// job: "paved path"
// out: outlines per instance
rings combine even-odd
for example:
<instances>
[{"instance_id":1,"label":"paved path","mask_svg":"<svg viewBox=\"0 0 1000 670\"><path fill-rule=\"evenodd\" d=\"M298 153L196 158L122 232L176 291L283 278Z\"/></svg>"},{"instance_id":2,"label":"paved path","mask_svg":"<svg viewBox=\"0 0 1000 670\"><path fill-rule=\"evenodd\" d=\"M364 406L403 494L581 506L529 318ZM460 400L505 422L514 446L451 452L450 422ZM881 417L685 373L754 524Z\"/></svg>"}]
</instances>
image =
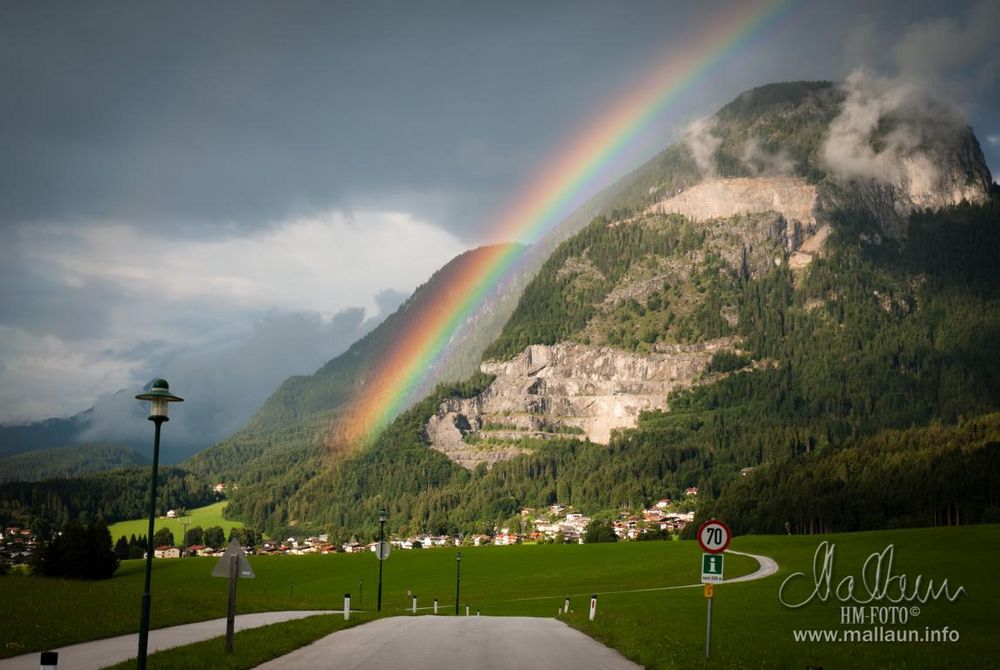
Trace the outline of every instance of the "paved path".
<instances>
[{"instance_id":1,"label":"paved path","mask_svg":"<svg viewBox=\"0 0 1000 670\"><path fill-rule=\"evenodd\" d=\"M455 670L465 668L484 670L540 668L572 668L576 670L633 670L642 668L618 653L558 620L532 617L454 617L412 616L381 619L329 635L303 648L259 666L259 670L315 670L319 668L336 668L340 670L370 670L378 668L405 668L409 670Z\"/></svg>"},{"instance_id":2,"label":"paved path","mask_svg":"<svg viewBox=\"0 0 1000 670\"><path fill-rule=\"evenodd\" d=\"M58 668L70 670L97 670L136 657L138 645L138 632L127 635L77 644L52 650L59 653ZM148 653L222 636L226 634L226 618L211 620L149 631ZM286 611L238 615L235 620L236 631L314 615L331 613L331 611ZM40 652L32 653L0 660L0 670L37 670L40 666Z\"/></svg>"},{"instance_id":3,"label":"paved path","mask_svg":"<svg viewBox=\"0 0 1000 670\"><path fill-rule=\"evenodd\" d=\"M755 572L739 577L724 580L724 583L732 583L752 581L770 576L774 574L778 571L779 567L775 560L766 556L731 550L727 550L727 553L745 556L752 558L758 562L759 566Z\"/></svg>"}]
</instances>

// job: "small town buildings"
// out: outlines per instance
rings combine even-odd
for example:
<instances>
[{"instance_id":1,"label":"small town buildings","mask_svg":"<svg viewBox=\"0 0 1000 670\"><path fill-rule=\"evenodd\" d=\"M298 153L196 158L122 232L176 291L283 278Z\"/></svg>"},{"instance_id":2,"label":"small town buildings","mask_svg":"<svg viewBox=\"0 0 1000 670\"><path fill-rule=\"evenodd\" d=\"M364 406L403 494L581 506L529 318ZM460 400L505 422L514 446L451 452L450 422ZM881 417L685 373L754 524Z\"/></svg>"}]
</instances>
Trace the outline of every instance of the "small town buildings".
<instances>
[{"instance_id":1,"label":"small town buildings","mask_svg":"<svg viewBox=\"0 0 1000 670\"><path fill-rule=\"evenodd\" d=\"M154 548L154 558L180 558L180 549L176 547L164 545L159 547Z\"/></svg>"}]
</instances>

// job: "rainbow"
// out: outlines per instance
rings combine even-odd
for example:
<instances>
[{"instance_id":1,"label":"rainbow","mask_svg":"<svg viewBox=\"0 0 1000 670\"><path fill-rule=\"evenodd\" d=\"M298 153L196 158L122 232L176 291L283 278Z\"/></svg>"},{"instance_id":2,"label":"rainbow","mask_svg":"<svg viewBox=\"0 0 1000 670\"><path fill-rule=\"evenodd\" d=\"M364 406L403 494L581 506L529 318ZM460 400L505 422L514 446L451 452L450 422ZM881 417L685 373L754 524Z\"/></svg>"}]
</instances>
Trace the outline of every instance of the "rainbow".
<instances>
[{"instance_id":1,"label":"rainbow","mask_svg":"<svg viewBox=\"0 0 1000 670\"><path fill-rule=\"evenodd\" d=\"M796 0L759 0L738 3L729 15L713 18L711 23L693 34L678 48L672 49L626 95L583 126L513 201L494 227L494 239L535 243L572 212L612 174L616 174L663 112L717 68L779 22ZM448 290L411 319L395 345L351 403L341 424L342 435L370 440L413 401L428 371L444 355L449 343L463 323L481 307L494 288L514 271L531 248L517 245L496 245L478 254L475 262L463 265L450 282Z\"/></svg>"}]
</instances>

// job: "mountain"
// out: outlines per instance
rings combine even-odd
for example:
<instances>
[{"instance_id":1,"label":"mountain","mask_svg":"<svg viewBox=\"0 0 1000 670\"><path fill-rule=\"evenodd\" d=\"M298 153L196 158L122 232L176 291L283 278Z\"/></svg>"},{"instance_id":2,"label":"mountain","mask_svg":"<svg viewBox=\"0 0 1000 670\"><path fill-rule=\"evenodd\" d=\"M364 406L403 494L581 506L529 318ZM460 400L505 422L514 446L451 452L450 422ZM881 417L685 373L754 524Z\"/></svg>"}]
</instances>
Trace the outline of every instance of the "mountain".
<instances>
[{"instance_id":1,"label":"mountain","mask_svg":"<svg viewBox=\"0 0 1000 670\"><path fill-rule=\"evenodd\" d=\"M89 423L89 410L67 418L54 418L22 425L0 425L0 457L10 456L28 451L61 447L77 441Z\"/></svg>"},{"instance_id":2,"label":"mountain","mask_svg":"<svg viewBox=\"0 0 1000 670\"><path fill-rule=\"evenodd\" d=\"M150 461L125 445L109 444L85 444L31 451L14 455L0 459L0 482L24 481L29 482L60 477L65 478L73 477L83 474L131 466L147 465Z\"/></svg>"},{"instance_id":3,"label":"mountain","mask_svg":"<svg viewBox=\"0 0 1000 670\"><path fill-rule=\"evenodd\" d=\"M333 456L319 448L257 461L243 471L229 510L251 525L267 528L314 527L347 534L373 531L375 511L385 505L397 530L471 531L510 521L519 507L568 502L596 515L680 494L689 486L699 486L705 511L732 498L737 480L748 486L770 468L801 468L806 480L817 462L853 452L877 457L866 445L886 440L924 444L930 425L953 426L1000 409L1000 367L990 345L1000 333L1000 287L991 252L999 247L998 196L973 133L946 108L915 111L887 106L858 148L842 126L860 103L849 83L802 82L769 85L743 93L714 116L695 125L679 141L602 194L602 213L548 255L484 356L481 371L463 384L439 388L402 415L367 450ZM931 507L961 503L969 520L987 518L998 504L981 490L955 489L949 498L912 505L905 515L893 511L892 523L911 524L941 518ZM822 520L826 528L859 528L859 516L846 507ZM933 457L962 472L960 452L942 450ZM857 485L869 492L887 485L879 480ZM816 529L814 514L801 512L801 523ZM772 520L752 527L779 533ZM996 445L986 439L986 463Z\"/></svg>"}]
</instances>

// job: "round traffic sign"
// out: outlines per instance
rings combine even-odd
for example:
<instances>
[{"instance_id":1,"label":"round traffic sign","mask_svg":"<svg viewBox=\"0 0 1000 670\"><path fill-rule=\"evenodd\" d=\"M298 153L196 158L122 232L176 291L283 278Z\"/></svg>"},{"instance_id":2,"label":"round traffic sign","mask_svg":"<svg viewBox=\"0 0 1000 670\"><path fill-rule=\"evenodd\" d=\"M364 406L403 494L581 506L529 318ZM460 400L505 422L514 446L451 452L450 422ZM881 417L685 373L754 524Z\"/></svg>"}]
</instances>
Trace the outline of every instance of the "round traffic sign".
<instances>
[{"instance_id":1,"label":"round traffic sign","mask_svg":"<svg viewBox=\"0 0 1000 670\"><path fill-rule=\"evenodd\" d=\"M723 553L728 547L732 538L732 534L728 526L723 522L717 519L711 519L702 523L698 530L698 540L699 544L704 551L708 553Z\"/></svg>"}]
</instances>

